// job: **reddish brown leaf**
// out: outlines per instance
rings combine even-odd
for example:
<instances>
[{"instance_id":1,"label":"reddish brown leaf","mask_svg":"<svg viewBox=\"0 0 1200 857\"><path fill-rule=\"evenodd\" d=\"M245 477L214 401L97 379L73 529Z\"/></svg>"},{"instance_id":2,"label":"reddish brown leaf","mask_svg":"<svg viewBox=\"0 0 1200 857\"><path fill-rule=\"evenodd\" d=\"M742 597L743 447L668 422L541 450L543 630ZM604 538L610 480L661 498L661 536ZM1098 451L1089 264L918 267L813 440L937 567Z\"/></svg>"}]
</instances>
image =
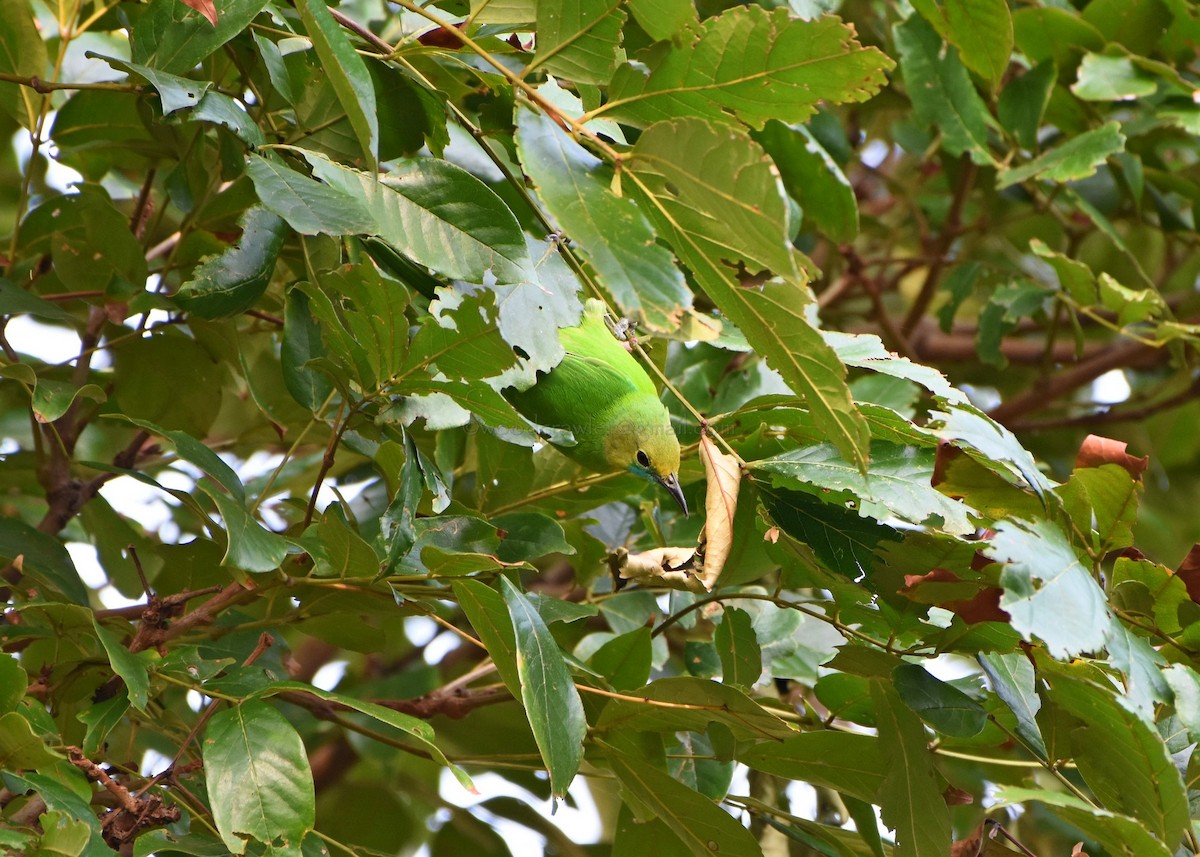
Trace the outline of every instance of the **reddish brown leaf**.
<instances>
[{"instance_id":1,"label":"reddish brown leaf","mask_svg":"<svg viewBox=\"0 0 1200 857\"><path fill-rule=\"evenodd\" d=\"M179 0L185 5L199 12L215 27L218 22L218 17L215 5L213 0Z\"/></svg>"},{"instance_id":2,"label":"reddish brown leaf","mask_svg":"<svg viewBox=\"0 0 1200 857\"><path fill-rule=\"evenodd\" d=\"M439 27L425 32L418 36L418 41L425 46L447 49L457 49L462 47L462 41L454 34L445 28ZM463 30L464 22L454 24L454 29Z\"/></svg>"},{"instance_id":3,"label":"reddish brown leaf","mask_svg":"<svg viewBox=\"0 0 1200 857\"><path fill-rule=\"evenodd\" d=\"M1079 468L1097 467L1107 464L1116 464L1127 470L1132 478L1139 480L1148 466L1149 456L1137 457L1127 454L1127 443L1095 435L1088 435L1084 440L1077 455L1075 466Z\"/></svg>"},{"instance_id":4,"label":"reddish brown leaf","mask_svg":"<svg viewBox=\"0 0 1200 857\"><path fill-rule=\"evenodd\" d=\"M947 804L951 806L971 805L974 801L974 797L971 793L953 786L949 784L943 793L943 797Z\"/></svg>"},{"instance_id":5,"label":"reddish brown leaf","mask_svg":"<svg viewBox=\"0 0 1200 857\"><path fill-rule=\"evenodd\" d=\"M946 441L940 441L937 449L931 481L931 487L935 487L944 482L951 463L963 454L961 450Z\"/></svg>"},{"instance_id":6,"label":"reddish brown leaf","mask_svg":"<svg viewBox=\"0 0 1200 857\"><path fill-rule=\"evenodd\" d=\"M1008 623L1012 617L1000 607L1000 599L1004 592L1000 587L989 586L982 589L971 599L947 602L940 606L956 614L968 624L974 624L989 621Z\"/></svg>"},{"instance_id":7,"label":"reddish brown leaf","mask_svg":"<svg viewBox=\"0 0 1200 857\"><path fill-rule=\"evenodd\" d=\"M1174 572L1185 584L1190 598L1196 603L1200 603L1200 544L1194 544L1178 568Z\"/></svg>"}]
</instances>

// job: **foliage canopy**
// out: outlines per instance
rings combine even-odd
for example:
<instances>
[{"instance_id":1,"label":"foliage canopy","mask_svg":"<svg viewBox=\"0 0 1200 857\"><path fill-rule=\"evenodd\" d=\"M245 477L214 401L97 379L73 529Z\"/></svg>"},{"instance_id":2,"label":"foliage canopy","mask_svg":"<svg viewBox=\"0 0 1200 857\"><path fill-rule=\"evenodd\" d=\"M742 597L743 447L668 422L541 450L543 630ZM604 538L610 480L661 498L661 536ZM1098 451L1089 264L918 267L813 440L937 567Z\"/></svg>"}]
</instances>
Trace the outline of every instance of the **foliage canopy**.
<instances>
[{"instance_id":1,"label":"foliage canopy","mask_svg":"<svg viewBox=\"0 0 1200 857\"><path fill-rule=\"evenodd\" d=\"M15 143L0 154L0 497L0 552L6 597L0 666L0 847L29 855L175 854L508 853L497 819L540 833L554 854L923 855L1018 853L982 835L997 828L1036 854L1200 854L1196 746L1200 736L1200 560L1192 555L1200 413L1196 378L1200 100L1195 64L1200 15L1184 0L1092 0L1073 3L651 0L380 0L5 0L0 3L0 130ZM629 345L657 380L686 451L681 474L693 517L628 473L587 474L537 437L498 390L552 368L587 296L635 323ZM579 801L585 781L604 822L603 842L580 846L534 808ZM140 522L123 498L132 485L161 498L162 521ZM483 773L499 774L528 797L468 796ZM793 781L815 789L816 811L791 800Z\"/></svg>"}]
</instances>

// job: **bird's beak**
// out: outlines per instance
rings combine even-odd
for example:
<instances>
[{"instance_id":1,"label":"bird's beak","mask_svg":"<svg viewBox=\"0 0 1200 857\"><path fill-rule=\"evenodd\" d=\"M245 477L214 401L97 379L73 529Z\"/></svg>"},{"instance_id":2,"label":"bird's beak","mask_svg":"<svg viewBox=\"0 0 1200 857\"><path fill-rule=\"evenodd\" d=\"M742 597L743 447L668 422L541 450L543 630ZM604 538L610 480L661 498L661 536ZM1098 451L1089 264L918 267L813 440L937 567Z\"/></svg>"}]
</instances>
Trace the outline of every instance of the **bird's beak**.
<instances>
[{"instance_id":1,"label":"bird's beak","mask_svg":"<svg viewBox=\"0 0 1200 857\"><path fill-rule=\"evenodd\" d=\"M676 474L672 472L664 477L655 476L656 479L676 501L684 513L685 517L689 515L687 504Z\"/></svg>"}]
</instances>

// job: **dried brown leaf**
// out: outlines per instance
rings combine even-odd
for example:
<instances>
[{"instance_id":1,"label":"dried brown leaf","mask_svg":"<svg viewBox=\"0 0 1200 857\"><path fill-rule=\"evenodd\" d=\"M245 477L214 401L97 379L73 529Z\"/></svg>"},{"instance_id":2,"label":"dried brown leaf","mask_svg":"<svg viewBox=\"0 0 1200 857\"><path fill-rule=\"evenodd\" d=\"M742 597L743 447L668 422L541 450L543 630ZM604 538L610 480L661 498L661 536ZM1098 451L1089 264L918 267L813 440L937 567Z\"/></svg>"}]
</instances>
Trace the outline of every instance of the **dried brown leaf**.
<instances>
[{"instance_id":1,"label":"dried brown leaf","mask_svg":"<svg viewBox=\"0 0 1200 857\"><path fill-rule=\"evenodd\" d=\"M640 553L629 553L623 549L618 550L613 558L617 575L622 579L645 584L664 584L674 588L700 593L705 593L709 591L701 580L694 566L694 560L697 552L696 548L663 547Z\"/></svg>"},{"instance_id":2,"label":"dried brown leaf","mask_svg":"<svg viewBox=\"0 0 1200 857\"><path fill-rule=\"evenodd\" d=\"M1127 444L1121 441L1096 435L1088 435L1084 440L1077 455L1075 466L1079 468L1097 467L1107 464L1116 464L1126 469L1133 479L1139 480L1148 466L1149 456L1135 457L1127 453Z\"/></svg>"},{"instance_id":3,"label":"dried brown leaf","mask_svg":"<svg viewBox=\"0 0 1200 857\"><path fill-rule=\"evenodd\" d=\"M214 0L179 0L185 5L199 12L215 27L218 22L218 17L215 5Z\"/></svg>"},{"instance_id":4,"label":"dried brown leaf","mask_svg":"<svg viewBox=\"0 0 1200 857\"><path fill-rule=\"evenodd\" d=\"M706 518L702 541L701 579L708 591L712 591L732 549L733 535L733 526L741 480L741 471L737 459L720 451L706 435L702 435L700 442L699 452L706 474L707 482L705 508Z\"/></svg>"}]
</instances>

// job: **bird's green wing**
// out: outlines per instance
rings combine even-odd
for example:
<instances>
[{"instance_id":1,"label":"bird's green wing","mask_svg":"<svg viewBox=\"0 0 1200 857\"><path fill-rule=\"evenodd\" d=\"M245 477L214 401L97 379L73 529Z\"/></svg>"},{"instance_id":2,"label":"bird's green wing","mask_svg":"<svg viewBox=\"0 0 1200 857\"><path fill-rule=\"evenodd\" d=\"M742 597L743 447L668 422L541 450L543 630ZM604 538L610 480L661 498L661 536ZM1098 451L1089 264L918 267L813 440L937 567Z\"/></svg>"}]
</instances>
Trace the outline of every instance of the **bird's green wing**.
<instances>
[{"instance_id":1,"label":"bird's green wing","mask_svg":"<svg viewBox=\"0 0 1200 857\"><path fill-rule=\"evenodd\" d=\"M560 363L530 389L523 391L504 391L506 395L519 411L533 421L545 426L570 429L580 443L589 426L596 425L601 414L609 409L619 400L641 391L630 376L614 370L612 366L602 360L568 351Z\"/></svg>"},{"instance_id":2,"label":"bird's green wing","mask_svg":"<svg viewBox=\"0 0 1200 857\"><path fill-rule=\"evenodd\" d=\"M635 390L657 397L658 393L645 370L616 338L605 322L603 303L588 299L581 322L578 326L560 330L560 341L567 352L578 357L597 361L618 375L629 380Z\"/></svg>"}]
</instances>

